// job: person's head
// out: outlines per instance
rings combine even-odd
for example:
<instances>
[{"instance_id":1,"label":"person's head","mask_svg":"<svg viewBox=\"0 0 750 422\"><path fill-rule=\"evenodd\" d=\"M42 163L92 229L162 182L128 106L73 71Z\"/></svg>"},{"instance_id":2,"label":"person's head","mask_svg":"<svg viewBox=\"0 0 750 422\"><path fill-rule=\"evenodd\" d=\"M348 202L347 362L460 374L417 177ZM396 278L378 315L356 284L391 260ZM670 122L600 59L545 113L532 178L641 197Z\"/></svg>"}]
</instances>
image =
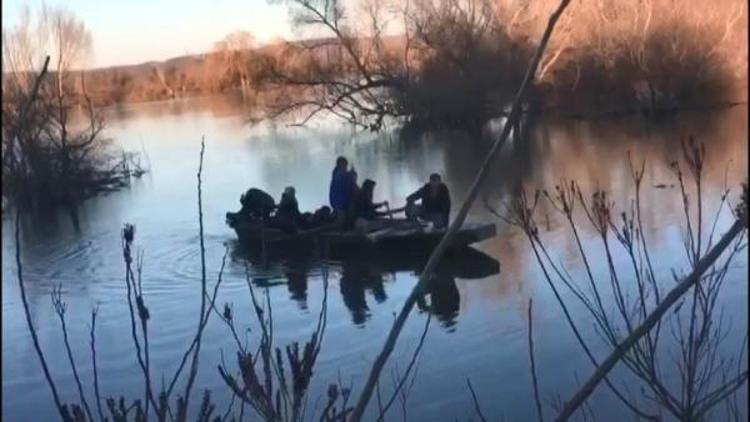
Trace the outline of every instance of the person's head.
<instances>
[{"instance_id":1,"label":"person's head","mask_svg":"<svg viewBox=\"0 0 750 422\"><path fill-rule=\"evenodd\" d=\"M440 175L436 173L434 173L430 175L429 179L429 183L432 189L436 189L442 184L442 180Z\"/></svg>"},{"instance_id":2,"label":"person's head","mask_svg":"<svg viewBox=\"0 0 750 422\"><path fill-rule=\"evenodd\" d=\"M371 195L373 193L376 182L370 179L366 179L363 183L362 185L362 189L367 193Z\"/></svg>"},{"instance_id":3,"label":"person's head","mask_svg":"<svg viewBox=\"0 0 750 422\"><path fill-rule=\"evenodd\" d=\"M336 161L336 167L342 169L346 169L348 165L348 161L345 157L341 156L339 156Z\"/></svg>"},{"instance_id":4,"label":"person's head","mask_svg":"<svg viewBox=\"0 0 750 422\"><path fill-rule=\"evenodd\" d=\"M352 170L351 175L352 180L354 185L355 185L356 187L358 178L358 174L356 171Z\"/></svg>"},{"instance_id":5,"label":"person's head","mask_svg":"<svg viewBox=\"0 0 750 422\"><path fill-rule=\"evenodd\" d=\"M295 191L294 187L290 186L287 186L284 190L283 194L284 196L293 197L295 196Z\"/></svg>"}]
</instances>

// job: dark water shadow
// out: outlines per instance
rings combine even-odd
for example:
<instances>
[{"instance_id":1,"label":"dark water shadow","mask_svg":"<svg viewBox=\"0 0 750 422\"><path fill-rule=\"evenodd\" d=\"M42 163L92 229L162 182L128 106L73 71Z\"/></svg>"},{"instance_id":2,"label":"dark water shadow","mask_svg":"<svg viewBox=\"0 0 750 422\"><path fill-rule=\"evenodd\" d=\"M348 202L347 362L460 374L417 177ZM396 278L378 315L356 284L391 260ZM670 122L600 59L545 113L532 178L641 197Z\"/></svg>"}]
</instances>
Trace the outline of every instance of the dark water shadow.
<instances>
[{"instance_id":1,"label":"dark water shadow","mask_svg":"<svg viewBox=\"0 0 750 422\"><path fill-rule=\"evenodd\" d=\"M415 280L424 268L429 257L429 251L397 252L385 251L369 254L340 253L336 256L325 259L316 254L264 257L254 251L249 250L234 242L229 249L233 265L249 264L252 282L259 287L279 287L286 284L290 299L296 302L301 309L307 309L307 300L310 280L317 280L324 264L329 270L340 273L339 284L341 300L350 313L353 325L363 325L370 319L372 309L368 302L382 303L388 300L388 285L396 280L395 274L408 274ZM455 279L484 279L500 273L500 264L496 259L475 249L467 247L456 251L449 252L437 266L425 295L419 299L418 306L420 310L430 312L447 328L454 327L459 313L460 294Z\"/></svg>"}]
</instances>

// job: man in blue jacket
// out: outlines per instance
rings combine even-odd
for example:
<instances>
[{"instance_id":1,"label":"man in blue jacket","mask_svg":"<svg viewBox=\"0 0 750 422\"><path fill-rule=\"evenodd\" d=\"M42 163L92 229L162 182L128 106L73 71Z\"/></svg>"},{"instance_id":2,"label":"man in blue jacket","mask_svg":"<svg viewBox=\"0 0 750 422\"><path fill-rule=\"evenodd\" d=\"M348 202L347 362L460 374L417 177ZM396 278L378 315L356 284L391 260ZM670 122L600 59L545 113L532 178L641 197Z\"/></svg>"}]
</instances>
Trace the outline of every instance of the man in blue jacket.
<instances>
[{"instance_id":1,"label":"man in blue jacket","mask_svg":"<svg viewBox=\"0 0 750 422\"><path fill-rule=\"evenodd\" d=\"M348 213L351 207L353 196L356 186L356 174L353 169L348 170L348 161L344 156L337 157L336 166L333 170L332 175L329 192L329 201L336 219L339 223L343 224Z\"/></svg>"}]
</instances>

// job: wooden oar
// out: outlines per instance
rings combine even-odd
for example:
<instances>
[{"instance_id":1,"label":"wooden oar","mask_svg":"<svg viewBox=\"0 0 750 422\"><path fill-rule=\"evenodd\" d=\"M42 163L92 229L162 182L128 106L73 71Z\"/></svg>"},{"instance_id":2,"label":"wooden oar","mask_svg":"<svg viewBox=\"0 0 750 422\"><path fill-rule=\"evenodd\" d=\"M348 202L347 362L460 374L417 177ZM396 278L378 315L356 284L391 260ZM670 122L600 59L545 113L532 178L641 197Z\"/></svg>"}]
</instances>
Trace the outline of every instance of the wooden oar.
<instances>
[{"instance_id":1,"label":"wooden oar","mask_svg":"<svg viewBox=\"0 0 750 422\"><path fill-rule=\"evenodd\" d=\"M406 206L401 207L396 209L391 210L388 204L386 204L387 211L385 212L392 218L393 214L397 214L405 211L406 210Z\"/></svg>"}]
</instances>

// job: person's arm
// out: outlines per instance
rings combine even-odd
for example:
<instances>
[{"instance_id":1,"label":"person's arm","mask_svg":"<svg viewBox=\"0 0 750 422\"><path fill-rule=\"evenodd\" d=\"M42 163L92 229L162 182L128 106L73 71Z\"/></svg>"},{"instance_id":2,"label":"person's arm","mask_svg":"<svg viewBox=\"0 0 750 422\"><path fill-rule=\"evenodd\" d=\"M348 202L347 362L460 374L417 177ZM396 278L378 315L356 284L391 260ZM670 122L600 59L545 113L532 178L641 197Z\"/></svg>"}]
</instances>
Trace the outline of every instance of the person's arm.
<instances>
[{"instance_id":1,"label":"person's arm","mask_svg":"<svg viewBox=\"0 0 750 422\"><path fill-rule=\"evenodd\" d=\"M416 191L409 195L406 199L408 203L412 203L424 197L427 186L426 185L421 187Z\"/></svg>"},{"instance_id":2,"label":"person's arm","mask_svg":"<svg viewBox=\"0 0 750 422\"><path fill-rule=\"evenodd\" d=\"M390 215L392 213L388 210L382 211L377 211L378 209L383 207L384 206L388 205L388 201L384 201L376 204L373 204L373 211L375 215L379 217L386 216Z\"/></svg>"}]
</instances>

